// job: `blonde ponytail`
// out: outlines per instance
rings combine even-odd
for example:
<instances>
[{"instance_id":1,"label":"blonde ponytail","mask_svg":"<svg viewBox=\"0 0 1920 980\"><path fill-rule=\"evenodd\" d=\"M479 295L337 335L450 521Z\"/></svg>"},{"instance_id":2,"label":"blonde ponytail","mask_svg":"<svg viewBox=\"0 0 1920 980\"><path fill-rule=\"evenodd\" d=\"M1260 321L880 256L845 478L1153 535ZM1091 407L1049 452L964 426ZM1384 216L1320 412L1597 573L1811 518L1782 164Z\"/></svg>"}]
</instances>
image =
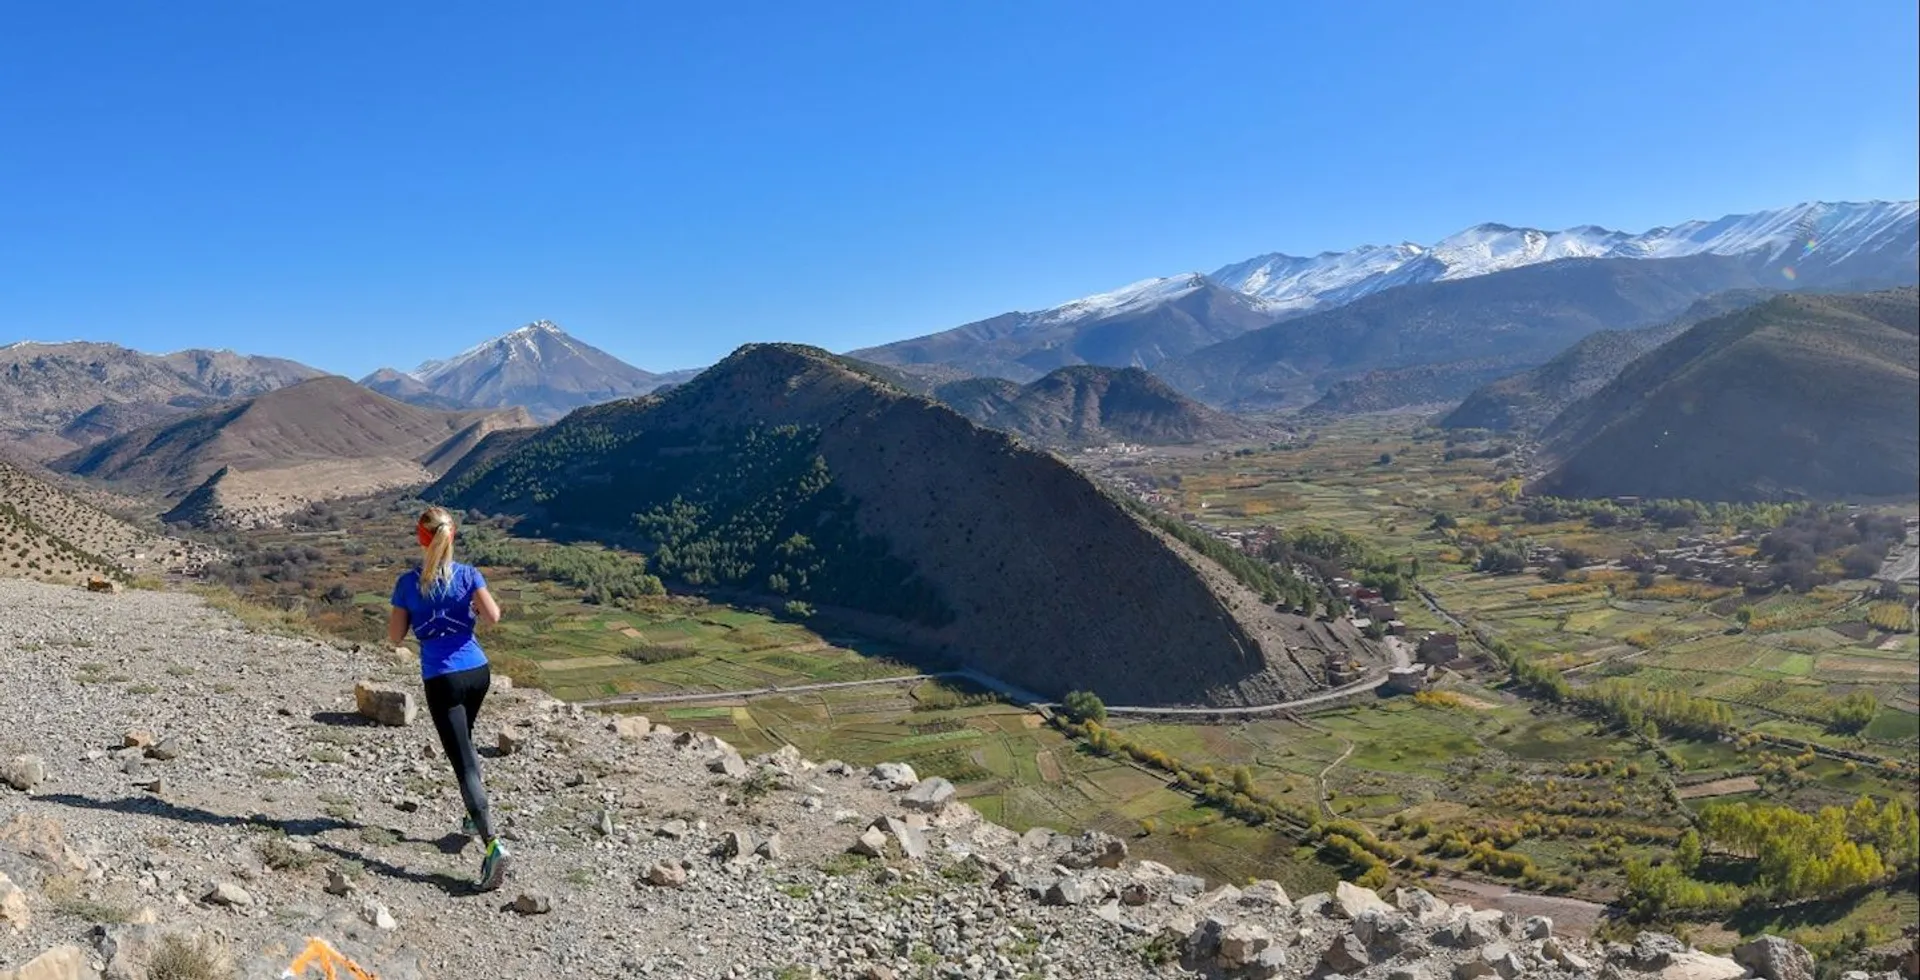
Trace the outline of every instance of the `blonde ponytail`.
<instances>
[{"instance_id":1,"label":"blonde ponytail","mask_svg":"<svg viewBox=\"0 0 1920 980\"><path fill-rule=\"evenodd\" d=\"M441 507L434 506L427 509L419 518L418 527L421 537L425 539L419 584L422 596L430 595L442 588L452 576L454 522L451 514Z\"/></svg>"}]
</instances>

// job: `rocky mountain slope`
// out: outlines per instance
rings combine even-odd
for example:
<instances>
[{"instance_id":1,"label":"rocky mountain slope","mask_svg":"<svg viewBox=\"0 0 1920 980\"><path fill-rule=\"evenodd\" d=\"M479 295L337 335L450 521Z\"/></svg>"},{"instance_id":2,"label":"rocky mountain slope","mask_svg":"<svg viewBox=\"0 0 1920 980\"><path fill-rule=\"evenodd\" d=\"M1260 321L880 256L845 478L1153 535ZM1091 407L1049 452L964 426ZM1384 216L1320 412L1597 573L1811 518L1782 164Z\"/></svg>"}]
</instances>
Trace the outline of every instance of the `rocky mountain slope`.
<instances>
[{"instance_id":1,"label":"rocky mountain slope","mask_svg":"<svg viewBox=\"0 0 1920 980\"><path fill-rule=\"evenodd\" d=\"M553 421L575 408L649 392L670 379L634 367L571 336L555 324L541 320L485 342L449 359L424 363L408 374L385 368L360 381L364 385L398 400L432 408L523 408L539 421Z\"/></svg>"},{"instance_id":2,"label":"rocky mountain slope","mask_svg":"<svg viewBox=\"0 0 1920 980\"><path fill-rule=\"evenodd\" d=\"M1701 323L1636 360L1604 387L1566 409L1542 433L1543 491L1573 496L1631 495L1721 500L1816 498L1910 497L1920 478L1920 294L1911 288L1853 295L1789 295Z\"/></svg>"},{"instance_id":3,"label":"rocky mountain slope","mask_svg":"<svg viewBox=\"0 0 1920 980\"><path fill-rule=\"evenodd\" d=\"M0 977L26 980L225 980L322 974L292 967L308 951L336 952L383 980L470 977L687 978L1065 980L1088 978L1265 978L1619 980L1807 980L1814 966L1801 948L1766 938L1723 958L1654 932L1613 944L1560 933L1549 920L1448 904L1415 887L1383 895L1342 883L1335 892L1293 897L1272 881L1215 885L1130 856L1125 842L1102 834L1015 833L984 820L938 779L922 781L904 766L817 765L788 750L748 761L724 743L636 718L589 715L538 692L495 690L481 711L476 736L502 750L483 761L488 788L518 862L501 892L471 891L478 847L458 833L459 798L419 704L417 664L382 654L253 633L191 596L162 593L99 595L39 584L0 582L0 655L0 715L29 723L0 731ZM126 674L127 682L87 682L99 664ZM356 713L363 681L372 718Z\"/></svg>"},{"instance_id":4,"label":"rocky mountain slope","mask_svg":"<svg viewBox=\"0 0 1920 980\"><path fill-rule=\"evenodd\" d=\"M192 572L219 554L215 549L145 529L101 507L98 496L65 485L58 477L30 465L0 461L0 576L33 578L66 582L85 581L98 575L120 580L132 575Z\"/></svg>"},{"instance_id":5,"label":"rocky mountain slope","mask_svg":"<svg viewBox=\"0 0 1920 980\"><path fill-rule=\"evenodd\" d=\"M1344 626L1328 627L1280 614L1207 561L1164 538L1070 467L928 400L897 389L824 351L787 345L751 345L666 395L585 409L428 491L429 498L494 514L522 514L532 525L629 544L648 554L652 570L681 583L796 599L873 616L866 628L893 632L919 648L939 651L1011 683L1054 696L1088 683L1112 704L1247 704L1275 702L1324 685L1325 650L1379 664L1385 654Z\"/></svg>"},{"instance_id":6,"label":"rocky mountain slope","mask_svg":"<svg viewBox=\"0 0 1920 980\"><path fill-rule=\"evenodd\" d=\"M454 411L471 408L454 399L437 394L423 382L413 376L391 368L381 368L361 379L360 384L392 399L425 408Z\"/></svg>"},{"instance_id":7,"label":"rocky mountain slope","mask_svg":"<svg viewBox=\"0 0 1920 980\"><path fill-rule=\"evenodd\" d=\"M1034 380L1058 367L1081 364L1152 368L1161 362L1270 323L1273 317L1259 310L1250 299L1196 274L1140 283L1036 313L1009 313L927 336L851 352L850 357L908 369L934 367L1025 382Z\"/></svg>"},{"instance_id":8,"label":"rocky mountain slope","mask_svg":"<svg viewBox=\"0 0 1920 980\"><path fill-rule=\"evenodd\" d=\"M219 351L189 350L163 355L146 354L111 344L79 342L53 344L22 342L0 347L0 439L36 458L49 458L119 434L225 400L252 396L322 375L320 371L291 361Z\"/></svg>"},{"instance_id":9,"label":"rocky mountain slope","mask_svg":"<svg viewBox=\"0 0 1920 980\"><path fill-rule=\"evenodd\" d=\"M1377 293L1338 308L1291 319L1200 350L1161 366L1159 373L1175 387L1212 405L1249 408L1309 403L1332 383L1378 371L1428 365L1434 379L1415 394L1423 401L1462 398L1494 368L1516 369L1544 362L1585 335L1603 329L1633 328L1672 320L1704 295L1759 285L1751 266L1738 257L1707 256L1662 260L1570 259L1463 279L1419 284Z\"/></svg>"},{"instance_id":10,"label":"rocky mountain slope","mask_svg":"<svg viewBox=\"0 0 1920 980\"><path fill-rule=\"evenodd\" d=\"M1603 330L1590 334L1540 366L1503 377L1477 389L1438 422L1442 427L1537 431L1573 403L1601 388L1636 358L1675 337L1697 323L1764 301L1775 292L1766 290L1731 290L1696 302L1678 319L1635 330Z\"/></svg>"},{"instance_id":11,"label":"rocky mountain slope","mask_svg":"<svg viewBox=\"0 0 1920 980\"><path fill-rule=\"evenodd\" d=\"M169 514L170 519L219 524L221 515L244 527L316 500L428 483L492 430L532 425L525 411L443 413L397 402L339 377L327 376L131 432L50 462L63 472L161 494L188 505Z\"/></svg>"},{"instance_id":12,"label":"rocky mountain slope","mask_svg":"<svg viewBox=\"0 0 1920 980\"><path fill-rule=\"evenodd\" d=\"M1166 445L1206 442L1269 440L1280 434L1277 429L1222 413L1185 397L1143 369L1081 365L1057 369L1025 386L997 378L979 378L942 385L934 390L934 397L982 425L1005 430L1037 444L1075 446L1126 443Z\"/></svg>"}]
</instances>

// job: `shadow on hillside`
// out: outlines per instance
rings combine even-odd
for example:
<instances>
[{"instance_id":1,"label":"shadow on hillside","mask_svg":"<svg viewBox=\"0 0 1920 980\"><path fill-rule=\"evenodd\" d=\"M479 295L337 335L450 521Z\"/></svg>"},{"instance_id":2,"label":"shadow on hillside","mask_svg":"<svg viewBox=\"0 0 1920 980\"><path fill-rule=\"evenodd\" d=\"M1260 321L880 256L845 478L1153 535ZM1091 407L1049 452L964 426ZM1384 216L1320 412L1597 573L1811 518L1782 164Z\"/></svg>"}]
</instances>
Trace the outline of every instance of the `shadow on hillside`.
<instances>
[{"instance_id":1,"label":"shadow on hillside","mask_svg":"<svg viewBox=\"0 0 1920 980\"><path fill-rule=\"evenodd\" d=\"M156 797L125 797L117 799L99 799L73 794L51 794L33 797L37 801L75 808L166 819L201 826L251 827L280 832L290 837L313 838L323 833L340 830L357 831L368 829L368 824L331 818L274 819L264 815L236 816L175 804ZM326 841L311 840L316 850L364 867L366 872L395 880L433 886L454 896L480 894L471 880L435 872L421 872L407 869L370 855ZM458 854L468 839L456 833L432 841L397 835L398 842L432 845L445 854ZM452 845L456 840L462 843L459 848Z\"/></svg>"}]
</instances>

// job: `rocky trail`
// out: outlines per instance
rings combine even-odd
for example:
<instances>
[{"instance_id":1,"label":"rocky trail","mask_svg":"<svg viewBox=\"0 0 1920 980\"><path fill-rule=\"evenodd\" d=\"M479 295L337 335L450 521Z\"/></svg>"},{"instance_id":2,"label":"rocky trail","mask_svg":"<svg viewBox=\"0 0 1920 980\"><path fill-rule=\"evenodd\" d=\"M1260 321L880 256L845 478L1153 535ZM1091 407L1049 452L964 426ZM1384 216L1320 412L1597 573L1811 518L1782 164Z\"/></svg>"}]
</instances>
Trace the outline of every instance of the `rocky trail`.
<instances>
[{"instance_id":1,"label":"rocky trail","mask_svg":"<svg viewBox=\"0 0 1920 980\"><path fill-rule=\"evenodd\" d=\"M480 848L457 833L462 810L419 700L416 665L389 653L258 634L189 595L140 591L115 594L0 580L0 979L221 980L319 976L333 949L376 978L934 978L1337 977L1396 980L1490 977L1811 980L1805 951L1778 940L1743 948L1736 963L1656 933L1609 945L1555 933L1552 921L1447 904L1418 889L1383 896L1344 884L1334 893L1292 898L1272 882L1219 886L1128 856L1125 842L1100 834L1015 833L982 820L941 779L920 780L905 766L814 765L789 749L750 761L716 740L496 686L479 721L487 784L518 862L502 891L473 891Z\"/></svg>"}]
</instances>

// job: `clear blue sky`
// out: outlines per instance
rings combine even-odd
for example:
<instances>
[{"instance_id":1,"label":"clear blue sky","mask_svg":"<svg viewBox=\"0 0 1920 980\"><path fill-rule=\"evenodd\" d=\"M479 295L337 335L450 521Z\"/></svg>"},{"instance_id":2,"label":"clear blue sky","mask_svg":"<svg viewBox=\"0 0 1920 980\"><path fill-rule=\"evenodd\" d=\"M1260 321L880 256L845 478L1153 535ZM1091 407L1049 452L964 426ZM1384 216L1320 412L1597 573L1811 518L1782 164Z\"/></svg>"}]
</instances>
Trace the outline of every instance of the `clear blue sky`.
<instances>
[{"instance_id":1,"label":"clear blue sky","mask_svg":"<svg viewBox=\"0 0 1920 980\"><path fill-rule=\"evenodd\" d=\"M1276 250L1304 253L1398 240L1431 241L1480 220L1556 228L1592 222L1628 230L1815 199L1912 199L1917 193L1916 7L1912 0L1793 2L1142 3L1086 0L824 3L120 2L11 4L0 35L0 340L98 338L152 351L202 345L277 354L350 375L447 354L542 316L644 368L707 364L742 342L786 338L844 350Z\"/></svg>"}]
</instances>

